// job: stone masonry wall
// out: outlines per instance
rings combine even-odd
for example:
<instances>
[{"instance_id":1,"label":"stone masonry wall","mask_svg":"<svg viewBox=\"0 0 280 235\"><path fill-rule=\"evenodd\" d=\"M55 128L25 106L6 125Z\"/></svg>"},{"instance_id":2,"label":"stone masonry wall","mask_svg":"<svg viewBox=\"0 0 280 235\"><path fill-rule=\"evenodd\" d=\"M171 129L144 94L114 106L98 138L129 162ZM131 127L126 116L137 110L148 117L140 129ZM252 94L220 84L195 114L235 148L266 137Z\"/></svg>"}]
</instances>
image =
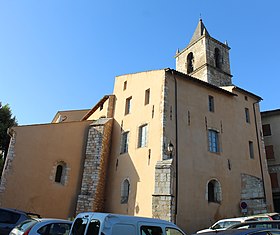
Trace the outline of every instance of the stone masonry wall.
<instances>
[{"instance_id":1,"label":"stone masonry wall","mask_svg":"<svg viewBox=\"0 0 280 235\"><path fill-rule=\"evenodd\" d=\"M174 168L172 164L173 160L169 158L169 160L158 161L155 168L155 189L152 200L152 207L153 217L173 222L175 221L174 214L175 216L175 202L173 189L174 187Z\"/></svg>"},{"instance_id":2,"label":"stone masonry wall","mask_svg":"<svg viewBox=\"0 0 280 235\"><path fill-rule=\"evenodd\" d=\"M16 154L15 153L16 134L16 132L15 131L11 129L10 131L12 132L12 136L10 140L10 143L8 151L7 156L3 170L1 178L0 189L0 197L2 192L3 193L5 191L6 187L6 182L7 174L9 174L12 170L12 162L14 159ZM1 206L1 202L2 200L0 200L0 204ZM1 196L0 198L1 199Z\"/></svg>"},{"instance_id":3,"label":"stone masonry wall","mask_svg":"<svg viewBox=\"0 0 280 235\"><path fill-rule=\"evenodd\" d=\"M102 118L92 124L89 129L86 149L86 153L84 165L84 169L82 183L80 195L78 197L76 212L77 214L84 211L97 211L102 212L104 207L104 196L106 179L106 175L107 165L110 149L111 135L112 129L113 119Z\"/></svg>"},{"instance_id":4,"label":"stone masonry wall","mask_svg":"<svg viewBox=\"0 0 280 235\"><path fill-rule=\"evenodd\" d=\"M256 214L263 213L267 212L267 208L265 200L264 195L262 180L259 178L249 175L245 174L241 174L241 201L245 201L246 202L248 206L248 210L246 214L251 215Z\"/></svg>"}]
</instances>

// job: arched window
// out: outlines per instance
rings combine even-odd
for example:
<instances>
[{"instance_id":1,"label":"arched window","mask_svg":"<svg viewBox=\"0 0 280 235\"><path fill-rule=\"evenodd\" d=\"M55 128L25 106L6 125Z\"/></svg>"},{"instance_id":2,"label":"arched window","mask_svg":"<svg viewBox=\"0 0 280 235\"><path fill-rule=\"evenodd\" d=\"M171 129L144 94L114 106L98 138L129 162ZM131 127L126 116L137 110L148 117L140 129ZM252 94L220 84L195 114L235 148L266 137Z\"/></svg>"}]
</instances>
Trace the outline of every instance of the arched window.
<instances>
[{"instance_id":1,"label":"arched window","mask_svg":"<svg viewBox=\"0 0 280 235\"><path fill-rule=\"evenodd\" d=\"M55 182L60 183L62 182L62 179L63 167L60 163L58 166L57 164L55 178Z\"/></svg>"},{"instance_id":2,"label":"arched window","mask_svg":"<svg viewBox=\"0 0 280 235\"><path fill-rule=\"evenodd\" d=\"M221 57L220 50L217 48L215 48L214 56L215 60L215 67L217 68L221 68Z\"/></svg>"},{"instance_id":3,"label":"arched window","mask_svg":"<svg viewBox=\"0 0 280 235\"><path fill-rule=\"evenodd\" d=\"M220 183L215 179L213 179L209 181L207 185L207 198L208 202L211 202L220 203L222 198L221 188Z\"/></svg>"},{"instance_id":4,"label":"arched window","mask_svg":"<svg viewBox=\"0 0 280 235\"><path fill-rule=\"evenodd\" d=\"M193 63L194 61L194 57L192 52L190 52L187 57L187 74L191 73L192 71L193 73L194 67Z\"/></svg>"},{"instance_id":5,"label":"arched window","mask_svg":"<svg viewBox=\"0 0 280 235\"><path fill-rule=\"evenodd\" d=\"M121 204L126 204L128 203L129 193L130 188L130 184L128 179L126 179L122 182L121 189Z\"/></svg>"}]
</instances>

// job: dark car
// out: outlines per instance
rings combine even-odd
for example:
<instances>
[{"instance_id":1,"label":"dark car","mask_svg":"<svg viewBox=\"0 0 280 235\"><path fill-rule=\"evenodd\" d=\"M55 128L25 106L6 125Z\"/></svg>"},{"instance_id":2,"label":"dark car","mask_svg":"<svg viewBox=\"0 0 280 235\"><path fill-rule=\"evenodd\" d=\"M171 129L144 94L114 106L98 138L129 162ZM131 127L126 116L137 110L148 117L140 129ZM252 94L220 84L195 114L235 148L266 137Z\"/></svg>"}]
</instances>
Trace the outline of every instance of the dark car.
<instances>
[{"instance_id":1,"label":"dark car","mask_svg":"<svg viewBox=\"0 0 280 235\"><path fill-rule=\"evenodd\" d=\"M17 225L21 222L25 220L29 219L33 217L40 217L38 214L26 212L14 209L2 208L0 208L0 234L3 235L8 235L11 230Z\"/></svg>"},{"instance_id":2,"label":"dark car","mask_svg":"<svg viewBox=\"0 0 280 235\"><path fill-rule=\"evenodd\" d=\"M245 222L241 224L236 224L229 227L226 229L241 229L258 228L262 228L269 229L273 228L280 229L280 220L271 220L267 221L255 221Z\"/></svg>"}]
</instances>

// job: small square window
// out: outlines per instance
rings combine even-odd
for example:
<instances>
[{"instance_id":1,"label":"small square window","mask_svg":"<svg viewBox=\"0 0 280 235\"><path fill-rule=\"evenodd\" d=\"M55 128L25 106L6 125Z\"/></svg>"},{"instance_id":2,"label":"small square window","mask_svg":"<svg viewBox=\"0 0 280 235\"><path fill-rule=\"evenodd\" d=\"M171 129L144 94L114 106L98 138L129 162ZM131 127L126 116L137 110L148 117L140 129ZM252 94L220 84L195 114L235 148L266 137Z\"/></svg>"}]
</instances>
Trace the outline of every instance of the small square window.
<instances>
[{"instance_id":1,"label":"small square window","mask_svg":"<svg viewBox=\"0 0 280 235\"><path fill-rule=\"evenodd\" d=\"M270 124L264 124L263 126L262 124L263 134L265 136L271 136L271 129Z\"/></svg>"},{"instance_id":2,"label":"small square window","mask_svg":"<svg viewBox=\"0 0 280 235\"><path fill-rule=\"evenodd\" d=\"M209 110L210 112L214 112L214 97L209 95L208 100L208 104Z\"/></svg>"}]
</instances>

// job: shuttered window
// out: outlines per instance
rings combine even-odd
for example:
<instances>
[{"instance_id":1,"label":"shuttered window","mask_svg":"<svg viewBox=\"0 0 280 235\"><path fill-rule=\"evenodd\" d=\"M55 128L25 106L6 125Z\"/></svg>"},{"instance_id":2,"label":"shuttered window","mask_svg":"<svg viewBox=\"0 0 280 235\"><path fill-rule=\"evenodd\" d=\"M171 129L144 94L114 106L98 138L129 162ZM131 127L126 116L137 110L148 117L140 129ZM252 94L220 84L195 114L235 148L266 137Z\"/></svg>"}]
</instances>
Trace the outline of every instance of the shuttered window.
<instances>
[{"instance_id":1,"label":"shuttered window","mask_svg":"<svg viewBox=\"0 0 280 235\"><path fill-rule=\"evenodd\" d=\"M273 145L267 145L269 146L265 146L266 158L269 159L275 159L274 154L274 152Z\"/></svg>"}]
</instances>

